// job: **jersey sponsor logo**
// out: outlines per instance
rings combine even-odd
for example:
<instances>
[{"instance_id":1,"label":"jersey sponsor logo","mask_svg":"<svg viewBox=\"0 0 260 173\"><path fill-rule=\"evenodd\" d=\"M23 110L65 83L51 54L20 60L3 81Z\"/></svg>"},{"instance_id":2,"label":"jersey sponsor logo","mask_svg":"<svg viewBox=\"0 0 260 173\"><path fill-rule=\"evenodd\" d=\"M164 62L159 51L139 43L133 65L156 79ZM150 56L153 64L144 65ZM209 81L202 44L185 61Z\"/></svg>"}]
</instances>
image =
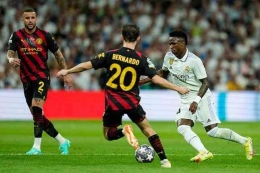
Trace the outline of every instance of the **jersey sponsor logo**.
<instances>
[{"instance_id":1,"label":"jersey sponsor logo","mask_svg":"<svg viewBox=\"0 0 260 173\"><path fill-rule=\"evenodd\" d=\"M119 54L113 54L112 59L115 60L121 61L127 63L135 65L139 65L140 61L136 59L129 57L124 56Z\"/></svg>"},{"instance_id":2,"label":"jersey sponsor logo","mask_svg":"<svg viewBox=\"0 0 260 173\"><path fill-rule=\"evenodd\" d=\"M36 43L40 45L41 43L42 45L43 41L41 38L37 38L36 41Z\"/></svg>"},{"instance_id":3,"label":"jersey sponsor logo","mask_svg":"<svg viewBox=\"0 0 260 173\"><path fill-rule=\"evenodd\" d=\"M181 81L186 82L189 77L189 75L185 74L178 74L172 73L172 75L176 78Z\"/></svg>"},{"instance_id":4,"label":"jersey sponsor logo","mask_svg":"<svg viewBox=\"0 0 260 173\"><path fill-rule=\"evenodd\" d=\"M25 55L30 54L39 54L37 53L42 51L42 48L36 48L30 47L32 48L28 47L30 48L20 48L20 51L24 53Z\"/></svg>"}]
</instances>

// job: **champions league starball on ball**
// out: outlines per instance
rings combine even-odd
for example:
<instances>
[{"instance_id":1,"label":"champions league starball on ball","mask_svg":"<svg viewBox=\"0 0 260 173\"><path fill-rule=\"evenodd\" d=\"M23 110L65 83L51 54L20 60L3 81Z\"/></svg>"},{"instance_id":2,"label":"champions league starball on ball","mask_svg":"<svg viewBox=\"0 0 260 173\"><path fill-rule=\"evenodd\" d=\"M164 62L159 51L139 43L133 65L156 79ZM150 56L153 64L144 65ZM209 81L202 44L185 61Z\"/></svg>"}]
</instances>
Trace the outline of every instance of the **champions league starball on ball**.
<instances>
[{"instance_id":1,"label":"champions league starball on ball","mask_svg":"<svg viewBox=\"0 0 260 173\"><path fill-rule=\"evenodd\" d=\"M137 148L135 152L135 156L136 160L140 163L150 163L154 160L155 156L155 152L153 148L150 146L146 144L143 144L141 145Z\"/></svg>"}]
</instances>

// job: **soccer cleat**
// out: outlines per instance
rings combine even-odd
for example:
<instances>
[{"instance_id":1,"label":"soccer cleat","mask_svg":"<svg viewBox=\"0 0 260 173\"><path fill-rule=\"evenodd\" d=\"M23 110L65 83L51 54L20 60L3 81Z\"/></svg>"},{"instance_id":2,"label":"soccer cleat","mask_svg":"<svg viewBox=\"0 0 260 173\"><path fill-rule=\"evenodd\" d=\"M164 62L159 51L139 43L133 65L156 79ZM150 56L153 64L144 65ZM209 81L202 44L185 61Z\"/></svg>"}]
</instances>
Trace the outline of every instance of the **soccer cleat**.
<instances>
[{"instance_id":1,"label":"soccer cleat","mask_svg":"<svg viewBox=\"0 0 260 173\"><path fill-rule=\"evenodd\" d=\"M133 133L133 129L131 125L125 125L123 129L124 131L124 133L128 142L133 148L137 149L139 144L138 145L138 141L137 139L134 135Z\"/></svg>"},{"instance_id":2,"label":"soccer cleat","mask_svg":"<svg viewBox=\"0 0 260 173\"><path fill-rule=\"evenodd\" d=\"M164 168L171 168L171 164L169 160L167 159L165 159L161 161L161 167Z\"/></svg>"},{"instance_id":3,"label":"soccer cleat","mask_svg":"<svg viewBox=\"0 0 260 173\"><path fill-rule=\"evenodd\" d=\"M26 155L41 155L41 150L39 150L35 148L31 148L31 150L27 152L26 151Z\"/></svg>"},{"instance_id":4,"label":"soccer cleat","mask_svg":"<svg viewBox=\"0 0 260 173\"><path fill-rule=\"evenodd\" d=\"M254 154L252 143L252 139L249 137L248 136L246 143L244 145L245 152L247 160L251 160L253 158Z\"/></svg>"},{"instance_id":5,"label":"soccer cleat","mask_svg":"<svg viewBox=\"0 0 260 173\"><path fill-rule=\"evenodd\" d=\"M66 139L66 141L62 144L59 146L59 150L61 151L61 155L68 155L69 153L70 141Z\"/></svg>"},{"instance_id":6,"label":"soccer cleat","mask_svg":"<svg viewBox=\"0 0 260 173\"><path fill-rule=\"evenodd\" d=\"M206 160L211 159L213 158L213 154L211 152L207 151L201 151L203 152L199 152L198 155L197 155L189 160L192 162L194 162L198 163Z\"/></svg>"}]
</instances>

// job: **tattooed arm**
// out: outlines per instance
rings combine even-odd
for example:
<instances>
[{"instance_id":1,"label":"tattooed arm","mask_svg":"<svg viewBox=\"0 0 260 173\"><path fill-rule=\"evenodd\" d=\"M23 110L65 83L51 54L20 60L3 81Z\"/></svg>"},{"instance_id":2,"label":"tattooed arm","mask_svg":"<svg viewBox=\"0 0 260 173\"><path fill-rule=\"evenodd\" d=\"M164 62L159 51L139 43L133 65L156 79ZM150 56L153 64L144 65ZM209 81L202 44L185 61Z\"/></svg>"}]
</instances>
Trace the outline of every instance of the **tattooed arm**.
<instances>
[{"instance_id":1,"label":"tattooed arm","mask_svg":"<svg viewBox=\"0 0 260 173\"><path fill-rule=\"evenodd\" d=\"M64 58L59 48L54 54L55 57L61 69L67 69L67 66ZM66 87L70 88L72 85L72 78L68 75L63 77L64 79L64 87Z\"/></svg>"},{"instance_id":2,"label":"tattooed arm","mask_svg":"<svg viewBox=\"0 0 260 173\"><path fill-rule=\"evenodd\" d=\"M20 59L16 58L15 57L15 51L11 50L8 50L7 53L7 57L8 61L12 66L16 67L20 65Z\"/></svg>"},{"instance_id":3,"label":"tattooed arm","mask_svg":"<svg viewBox=\"0 0 260 173\"><path fill-rule=\"evenodd\" d=\"M201 99L205 94L207 91L209 87L209 83L207 78L203 78L205 79L200 79L200 80L202 84L199 90L198 95L195 99L191 104L189 109L192 113L193 115L196 111L198 106L198 104Z\"/></svg>"},{"instance_id":4,"label":"tattooed arm","mask_svg":"<svg viewBox=\"0 0 260 173\"><path fill-rule=\"evenodd\" d=\"M55 57L61 69L67 69L67 66L64 58L59 48L54 54Z\"/></svg>"}]
</instances>

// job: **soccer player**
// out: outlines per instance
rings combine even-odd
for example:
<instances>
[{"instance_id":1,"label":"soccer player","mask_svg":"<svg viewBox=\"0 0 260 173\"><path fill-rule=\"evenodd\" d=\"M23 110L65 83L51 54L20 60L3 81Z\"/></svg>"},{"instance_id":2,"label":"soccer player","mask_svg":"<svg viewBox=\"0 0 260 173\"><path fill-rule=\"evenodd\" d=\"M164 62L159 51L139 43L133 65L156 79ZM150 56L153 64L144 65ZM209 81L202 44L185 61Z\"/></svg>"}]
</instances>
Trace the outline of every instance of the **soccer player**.
<instances>
[{"instance_id":1,"label":"soccer player","mask_svg":"<svg viewBox=\"0 0 260 173\"><path fill-rule=\"evenodd\" d=\"M7 52L7 57L8 61L12 66L16 67L20 66L20 77L23 84L25 98L28 106L33 116L34 124L34 143L31 149L25 154L30 155L41 155L41 148L42 132L44 131L50 136L56 139L59 143L59 147L62 155L67 155L69 152L70 141L66 139L56 130L51 121L47 119L44 115L43 109L45 101L47 97L47 93L50 85L50 74L49 69L47 65L48 55L48 49L54 54L57 61L59 65L62 69L66 69L66 65L65 60L57 44L54 39L49 32L39 29L36 25L37 18L35 10L31 8L26 8L23 12L22 16L22 20L24 24L24 28L18 30L13 32L9 40L9 48ZM71 78L71 76L64 77L64 84L70 86L71 86ZM15 56L17 51L18 57Z\"/></svg>"},{"instance_id":2,"label":"soccer player","mask_svg":"<svg viewBox=\"0 0 260 173\"><path fill-rule=\"evenodd\" d=\"M59 77L65 76L71 73L76 73L95 68L93 69L106 68L107 70L105 92L105 111L103 117L103 133L105 138L110 141L112 140L116 140L125 136L132 147L138 148L138 142L133 133L132 125L125 125L122 130L117 128L122 124L122 115L127 114L132 121L137 124L137 125L143 133L148 139L150 143L158 155L161 161L161 166L165 168L170 168L171 164L167 158L162 144L159 137L151 127L145 115L146 114L141 105L139 104L140 100L138 83L141 75L149 76L153 82L169 89L177 91L181 94L185 94L190 91L184 87L179 87L156 75L156 71L153 63L145 56L139 52L135 51L136 44L140 39L139 30L138 26L131 24L126 24L123 26L122 33L123 47L121 48L101 53L91 60L80 64L68 70L62 70L57 73L58 78Z\"/></svg>"},{"instance_id":3,"label":"soccer player","mask_svg":"<svg viewBox=\"0 0 260 173\"><path fill-rule=\"evenodd\" d=\"M213 154L205 148L197 134L194 133L191 128L194 126L196 120L202 123L208 135L211 137L223 139L239 143L244 147L247 159L251 160L253 156L252 138L248 137L244 137L227 128L219 128L218 125L220 122L215 110L214 103L211 97L211 92L209 89L209 83L207 79L207 74L200 58L188 51L187 47L188 41L188 36L183 30L175 30L169 33L169 45L171 51L167 52L164 58L164 62L161 70L157 71L159 75L166 78L170 72L174 84L186 87L190 89L189 93L185 95L180 95L181 101L181 105L176 115L177 129L187 142L198 151L199 154L189 160L193 162L199 162L213 158ZM152 81L148 78L147 78L140 81L139 85Z\"/></svg>"}]
</instances>

